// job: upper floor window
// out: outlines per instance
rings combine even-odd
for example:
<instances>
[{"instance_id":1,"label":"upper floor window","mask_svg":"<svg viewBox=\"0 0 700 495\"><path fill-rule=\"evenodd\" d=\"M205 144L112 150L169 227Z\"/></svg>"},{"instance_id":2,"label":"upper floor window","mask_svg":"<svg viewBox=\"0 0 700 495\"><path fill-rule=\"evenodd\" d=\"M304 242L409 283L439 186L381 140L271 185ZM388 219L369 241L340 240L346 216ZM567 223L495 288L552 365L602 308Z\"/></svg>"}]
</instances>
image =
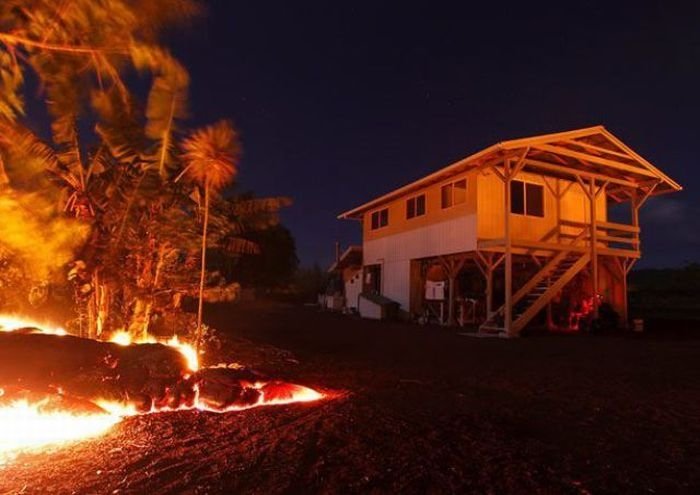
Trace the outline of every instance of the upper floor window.
<instances>
[{"instance_id":1,"label":"upper floor window","mask_svg":"<svg viewBox=\"0 0 700 495\"><path fill-rule=\"evenodd\" d=\"M467 183L466 179L461 179L451 183L441 186L441 205L443 209L462 203L466 202L466 197Z\"/></svg>"},{"instance_id":2,"label":"upper floor window","mask_svg":"<svg viewBox=\"0 0 700 495\"><path fill-rule=\"evenodd\" d=\"M515 180L511 181L511 213L539 217L544 217L544 189L543 185Z\"/></svg>"},{"instance_id":3,"label":"upper floor window","mask_svg":"<svg viewBox=\"0 0 700 495\"><path fill-rule=\"evenodd\" d=\"M371 214L371 230L375 230L384 227L388 225L389 216L389 212L387 208L380 210L376 211Z\"/></svg>"},{"instance_id":4,"label":"upper floor window","mask_svg":"<svg viewBox=\"0 0 700 495\"><path fill-rule=\"evenodd\" d=\"M420 216L425 215L426 211L426 198L425 194L421 194L421 195L411 198L406 201L406 218L409 219Z\"/></svg>"}]
</instances>

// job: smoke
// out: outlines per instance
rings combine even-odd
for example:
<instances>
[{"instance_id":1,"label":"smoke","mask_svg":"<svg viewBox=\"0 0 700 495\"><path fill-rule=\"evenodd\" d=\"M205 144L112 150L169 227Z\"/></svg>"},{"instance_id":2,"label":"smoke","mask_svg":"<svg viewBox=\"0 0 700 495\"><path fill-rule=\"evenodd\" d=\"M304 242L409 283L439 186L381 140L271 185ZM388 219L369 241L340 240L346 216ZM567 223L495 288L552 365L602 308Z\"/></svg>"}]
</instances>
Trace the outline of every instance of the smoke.
<instances>
[{"instance_id":1,"label":"smoke","mask_svg":"<svg viewBox=\"0 0 700 495\"><path fill-rule=\"evenodd\" d=\"M89 233L89 226L75 219L66 217L56 202L38 193L20 192L0 186L0 245L22 260L24 270L35 281L46 281L58 270L74 259L74 255L86 240Z\"/></svg>"}]
</instances>

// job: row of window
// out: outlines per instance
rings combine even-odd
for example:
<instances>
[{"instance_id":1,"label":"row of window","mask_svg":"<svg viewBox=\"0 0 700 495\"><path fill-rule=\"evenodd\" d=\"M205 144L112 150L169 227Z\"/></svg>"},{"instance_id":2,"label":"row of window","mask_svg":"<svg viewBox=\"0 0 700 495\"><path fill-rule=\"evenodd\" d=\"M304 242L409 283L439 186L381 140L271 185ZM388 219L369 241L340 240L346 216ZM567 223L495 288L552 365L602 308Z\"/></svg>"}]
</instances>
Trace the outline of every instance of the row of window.
<instances>
[{"instance_id":1,"label":"row of window","mask_svg":"<svg viewBox=\"0 0 700 495\"><path fill-rule=\"evenodd\" d=\"M515 180L511 182L511 213L539 217L544 217L544 189L542 185ZM466 179L461 179L454 182L441 186L441 208L445 209L466 202L466 195L467 183ZM426 211L426 198L425 193L411 198L406 201L406 218L410 219L425 215ZM388 226L389 221L389 208L385 208L371 213L371 231Z\"/></svg>"}]
</instances>

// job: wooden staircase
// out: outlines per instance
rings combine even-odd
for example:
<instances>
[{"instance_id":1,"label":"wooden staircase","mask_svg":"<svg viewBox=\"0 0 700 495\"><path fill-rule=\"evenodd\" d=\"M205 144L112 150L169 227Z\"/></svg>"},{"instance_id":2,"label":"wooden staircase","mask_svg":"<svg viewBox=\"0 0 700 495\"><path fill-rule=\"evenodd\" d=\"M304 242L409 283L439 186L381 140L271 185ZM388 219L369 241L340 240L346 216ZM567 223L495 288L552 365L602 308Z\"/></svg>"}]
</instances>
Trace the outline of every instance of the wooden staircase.
<instances>
[{"instance_id":1,"label":"wooden staircase","mask_svg":"<svg viewBox=\"0 0 700 495\"><path fill-rule=\"evenodd\" d=\"M479 333L507 336L518 334L583 268L587 266L590 260L590 254L573 251L562 251L553 257L525 284L512 295L512 326L510 335L506 331L504 321L505 304L493 312L479 328Z\"/></svg>"}]
</instances>

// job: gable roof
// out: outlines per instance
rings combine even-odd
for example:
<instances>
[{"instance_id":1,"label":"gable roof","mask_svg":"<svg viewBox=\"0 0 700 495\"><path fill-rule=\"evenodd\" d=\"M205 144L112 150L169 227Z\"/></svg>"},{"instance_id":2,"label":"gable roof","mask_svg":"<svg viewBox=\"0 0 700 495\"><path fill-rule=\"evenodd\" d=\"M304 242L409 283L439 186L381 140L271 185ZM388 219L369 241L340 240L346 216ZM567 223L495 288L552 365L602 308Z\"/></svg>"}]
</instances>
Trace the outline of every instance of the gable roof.
<instances>
[{"instance_id":1,"label":"gable roof","mask_svg":"<svg viewBox=\"0 0 700 495\"><path fill-rule=\"evenodd\" d=\"M332 264L328 269L328 273L354 266L362 266L362 246L351 245L340 255L339 259Z\"/></svg>"},{"instance_id":2,"label":"gable roof","mask_svg":"<svg viewBox=\"0 0 700 495\"><path fill-rule=\"evenodd\" d=\"M654 195L682 190L681 186L622 142L604 127L599 125L575 130L504 141L491 146L406 185L339 215L338 219L361 218L363 213L402 196L470 169L494 165L505 158L527 158L525 169L542 170L551 176L572 177L577 173L595 178L600 181L606 180L621 188L646 188Z\"/></svg>"}]
</instances>

